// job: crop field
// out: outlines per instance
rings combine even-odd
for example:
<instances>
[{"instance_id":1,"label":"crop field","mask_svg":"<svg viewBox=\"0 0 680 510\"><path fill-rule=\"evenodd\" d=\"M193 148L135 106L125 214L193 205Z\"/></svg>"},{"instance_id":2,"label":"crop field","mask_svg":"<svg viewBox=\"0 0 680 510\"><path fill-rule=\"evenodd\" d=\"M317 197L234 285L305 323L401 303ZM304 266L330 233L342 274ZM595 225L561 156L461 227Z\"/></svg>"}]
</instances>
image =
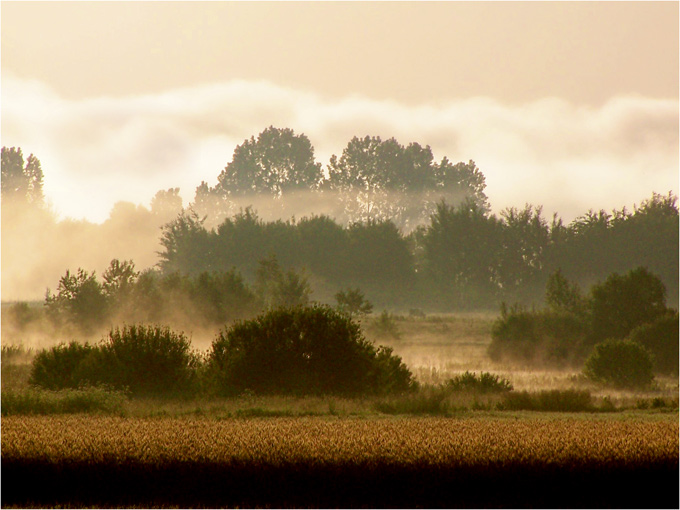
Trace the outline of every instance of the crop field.
<instances>
[{"instance_id":1,"label":"crop field","mask_svg":"<svg viewBox=\"0 0 680 510\"><path fill-rule=\"evenodd\" d=\"M489 414L463 418L344 418L320 417L227 419L167 418L129 418L106 416L71 415L56 417L6 417L2 419L2 506L54 506L318 507L678 507L678 419L674 414L649 415L625 420L614 417L582 417L542 413L533 416Z\"/></svg>"}]
</instances>

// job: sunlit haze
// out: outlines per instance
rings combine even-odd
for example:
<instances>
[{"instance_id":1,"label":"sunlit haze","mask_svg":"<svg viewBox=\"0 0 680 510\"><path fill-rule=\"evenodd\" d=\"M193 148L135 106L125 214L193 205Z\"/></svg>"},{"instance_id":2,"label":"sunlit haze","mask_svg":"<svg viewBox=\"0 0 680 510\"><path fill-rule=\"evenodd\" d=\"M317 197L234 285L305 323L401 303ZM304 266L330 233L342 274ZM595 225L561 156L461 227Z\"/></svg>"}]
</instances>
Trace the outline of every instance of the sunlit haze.
<instances>
[{"instance_id":1,"label":"sunlit haze","mask_svg":"<svg viewBox=\"0 0 680 510\"><path fill-rule=\"evenodd\" d=\"M475 162L486 176L488 197L494 210L531 203L543 205L546 213L557 212L568 221L590 209L629 207L656 191L678 190L678 3L341 3L107 3L2 3L2 143L39 156L45 173L45 195L60 216L102 222L118 200L147 205L157 190L179 186L186 205L203 179L211 185L230 160L235 146L271 125L290 128L309 137L324 168L332 154L340 154L352 136L374 135L431 146L436 158Z\"/></svg>"}]
</instances>

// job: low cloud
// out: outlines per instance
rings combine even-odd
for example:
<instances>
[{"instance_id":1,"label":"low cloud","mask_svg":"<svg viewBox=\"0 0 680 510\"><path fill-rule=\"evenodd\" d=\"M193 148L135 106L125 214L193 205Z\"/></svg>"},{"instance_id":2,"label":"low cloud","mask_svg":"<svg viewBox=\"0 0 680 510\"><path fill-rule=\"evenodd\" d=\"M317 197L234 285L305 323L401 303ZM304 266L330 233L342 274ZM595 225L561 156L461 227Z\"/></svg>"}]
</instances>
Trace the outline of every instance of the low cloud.
<instances>
[{"instance_id":1,"label":"low cloud","mask_svg":"<svg viewBox=\"0 0 680 510\"><path fill-rule=\"evenodd\" d=\"M473 159L486 177L487 192L494 211L528 202L543 206L546 214L557 212L568 221L592 208L609 210L638 202L656 192L678 191L678 101L616 96L597 108L575 105L558 98L547 98L521 105L506 105L489 98L470 98L441 103L412 106L357 97L333 100L308 92L283 88L267 82L238 81L172 90L156 95L128 97L103 97L75 101L62 98L42 84L5 74L2 78L2 146L21 146L25 154L34 153L43 163L46 195L61 217L86 218L98 222L106 220L114 203L121 200L147 205L157 190L180 186L185 204L193 199L195 188L203 179L213 186L221 170L228 164L237 145L271 125L290 128L309 137L324 168L332 154L340 154L352 136L376 135L396 138L402 144L413 142L431 146L437 160L445 156L455 162Z\"/></svg>"}]
</instances>

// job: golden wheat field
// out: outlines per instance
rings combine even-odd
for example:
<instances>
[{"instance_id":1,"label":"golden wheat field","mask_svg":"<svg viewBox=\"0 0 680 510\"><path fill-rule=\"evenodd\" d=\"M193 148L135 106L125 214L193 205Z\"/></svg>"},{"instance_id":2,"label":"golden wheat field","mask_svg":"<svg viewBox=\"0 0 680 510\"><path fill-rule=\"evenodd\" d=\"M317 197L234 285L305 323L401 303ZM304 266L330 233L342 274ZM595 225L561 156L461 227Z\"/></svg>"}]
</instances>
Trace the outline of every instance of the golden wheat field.
<instances>
[{"instance_id":1,"label":"golden wheat field","mask_svg":"<svg viewBox=\"0 0 680 510\"><path fill-rule=\"evenodd\" d=\"M208 506L346 507L567 506L635 506L646 500L654 507L677 500L678 422L674 414L636 419L586 418L544 414L532 417L402 418L344 418L320 417L227 419L97 417L93 416L7 417L2 419L3 490L3 505L30 506L166 506L195 507ZM35 490L20 495L14 484L30 474ZM633 484L646 490L634 497L613 490Z\"/></svg>"},{"instance_id":2,"label":"golden wheat field","mask_svg":"<svg viewBox=\"0 0 680 510\"><path fill-rule=\"evenodd\" d=\"M7 417L2 420L2 456L36 459L48 458L79 461L124 463L130 461L157 463L168 460L224 462L233 460L252 462L279 463L294 460L313 460L317 462L366 462L435 464L487 464L521 460L563 464L578 464L584 461L605 463L613 461L635 462L678 456L678 423L674 421L617 421L556 418L531 420L422 418L392 419L371 419L273 418L213 421L196 419L134 419L111 417L82 417L71 415L63 417Z\"/></svg>"}]
</instances>

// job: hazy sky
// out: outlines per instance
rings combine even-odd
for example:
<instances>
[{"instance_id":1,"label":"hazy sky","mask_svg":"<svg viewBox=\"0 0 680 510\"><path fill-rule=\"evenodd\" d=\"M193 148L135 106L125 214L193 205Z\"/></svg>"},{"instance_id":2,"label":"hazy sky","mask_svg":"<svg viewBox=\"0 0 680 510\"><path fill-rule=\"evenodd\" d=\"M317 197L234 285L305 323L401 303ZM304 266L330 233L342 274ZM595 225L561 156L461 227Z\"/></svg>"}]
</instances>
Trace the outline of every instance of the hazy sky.
<instances>
[{"instance_id":1,"label":"hazy sky","mask_svg":"<svg viewBox=\"0 0 680 510\"><path fill-rule=\"evenodd\" d=\"M270 125L288 127L309 137L323 166L332 154L340 154L352 136L378 135L431 146L437 159L475 160L487 179L487 193L495 210L534 202L569 219L592 208L629 207L656 192L678 191L678 2L396 2L1 2L2 146L18 146L42 160L46 195L61 215L102 221L118 199L148 205L156 190L179 186L187 204L202 179L213 185L220 171L229 163L235 146Z\"/></svg>"}]
</instances>

